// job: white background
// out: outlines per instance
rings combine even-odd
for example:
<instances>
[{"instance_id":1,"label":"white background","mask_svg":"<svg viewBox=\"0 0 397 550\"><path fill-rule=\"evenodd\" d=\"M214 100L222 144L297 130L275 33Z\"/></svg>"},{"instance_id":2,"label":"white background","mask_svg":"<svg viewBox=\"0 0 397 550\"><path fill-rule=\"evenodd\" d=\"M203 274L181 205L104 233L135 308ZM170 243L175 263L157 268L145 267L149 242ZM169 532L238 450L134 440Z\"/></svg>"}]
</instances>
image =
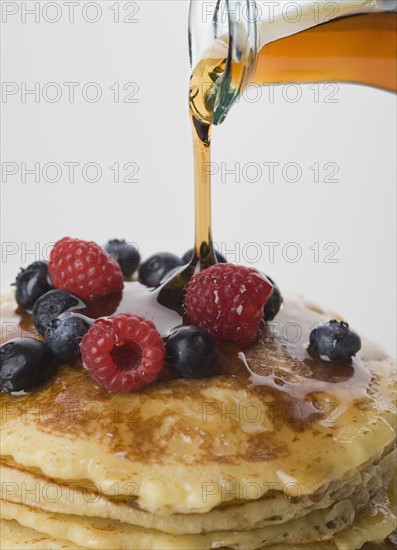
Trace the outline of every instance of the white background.
<instances>
[{"instance_id":1,"label":"white background","mask_svg":"<svg viewBox=\"0 0 397 550\"><path fill-rule=\"evenodd\" d=\"M20 267L49 254L47 245L66 235L102 242L120 236L138 244L143 257L163 249L181 254L193 244L193 187L192 150L187 105L189 70L187 35L188 1L140 1L136 24L122 22L134 10L124 2L99 2L103 14L97 23L89 23L96 13L88 10L83 17L84 1L75 8L75 22L69 23L69 10L59 1L63 14L59 22L49 23L55 12L43 11L46 1L40 1L40 22L28 15L22 20L22 2L1 2L16 5L19 11L2 24L2 81L16 84L17 93L2 97L2 164L15 162L19 173L1 179L2 291L6 292ZM255 93L235 106L224 124L213 131L213 160L220 168L213 181L214 238L222 251L229 250L228 259L259 267L277 281L282 290L298 292L342 314L357 331L380 343L389 352L395 356L395 286L396 100L393 94L357 86L339 85L332 104L325 100L331 90L320 84L318 103L310 86L300 88L301 98L294 103L296 88L259 89L260 99L254 102ZM40 170L48 163L78 162L74 182L69 182L66 166L59 182L44 181L55 173L41 174L37 183L30 174L23 183L20 170L40 162ZM337 183L324 182L324 171L316 184L311 166L317 162L321 166L332 161L338 165ZM139 164L138 183L116 182L110 166L120 163L122 179L131 171L123 171L125 162ZM83 85L95 81L102 91L102 99L92 104L82 96ZM103 178L97 183L88 182L81 168L91 162L100 164ZM123 85L131 81L138 84L137 103L125 103ZM303 172L300 181L292 182L293 170L283 177L281 167L296 162ZM337 243L336 263L325 262L325 244ZM41 94L37 103L31 94L23 103L22 87L33 88L38 82ZM264 166L266 162L280 162L272 184ZM51 103L55 90L44 86L54 81L63 89L60 101ZM74 102L70 102L65 82L77 82ZM320 262L315 262L311 245L320 243ZM224 169L232 169L239 162L240 182ZM120 84L120 102L114 102L113 83ZM278 242L273 260L269 255L268 242ZM120 23L115 20L115 3L120 9ZM299 261L291 262L297 249L301 254ZM262 165L262 175L254 171ZM297 242L297 248L285 246ZM93 87L87 93L93 98Z\"/></svg>"}]
</instances>

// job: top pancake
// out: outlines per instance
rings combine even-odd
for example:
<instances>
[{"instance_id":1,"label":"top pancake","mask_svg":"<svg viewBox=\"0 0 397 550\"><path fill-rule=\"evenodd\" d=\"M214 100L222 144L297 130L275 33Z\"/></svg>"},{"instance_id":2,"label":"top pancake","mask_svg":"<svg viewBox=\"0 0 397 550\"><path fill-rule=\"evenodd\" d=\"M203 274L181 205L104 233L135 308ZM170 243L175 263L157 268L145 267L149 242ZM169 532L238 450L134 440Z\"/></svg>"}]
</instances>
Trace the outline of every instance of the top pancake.
<instances>
[{"instance_id":1,"label":"top pancake","mask_svg":"<svg viewBox=\"0 0 397 550\"><path fill-rule=\"evenodd\" d=\"M128 498L133 505L158 514L204 512L226 503L259 498L270 490L282 490L291 498L314 493L314 499L331 482L353 475L356 470L379 459L396 437L394 363L378 351L364 345L359 356L350 363L338 365L325 364L310 358L306 350L310 331L316 323L335 318L298 298L290 298L263 340L246 351L244 357L231 346L222 347L222 366L218 376L197 380L176 379L160 381L138 392L112 395L97 385L88 372L78 365L62 368L54 381L44 388L25 396L1 395L1 455L11 457L26 468L37 468L52 478L86 483L88 488L118 498ZM9 302L2 306L2 327L12 338L8 323L21 323L22 318L14 312L14 305ZM28 323L25 334L32 330Z\"/></svg>"}]
</instances>

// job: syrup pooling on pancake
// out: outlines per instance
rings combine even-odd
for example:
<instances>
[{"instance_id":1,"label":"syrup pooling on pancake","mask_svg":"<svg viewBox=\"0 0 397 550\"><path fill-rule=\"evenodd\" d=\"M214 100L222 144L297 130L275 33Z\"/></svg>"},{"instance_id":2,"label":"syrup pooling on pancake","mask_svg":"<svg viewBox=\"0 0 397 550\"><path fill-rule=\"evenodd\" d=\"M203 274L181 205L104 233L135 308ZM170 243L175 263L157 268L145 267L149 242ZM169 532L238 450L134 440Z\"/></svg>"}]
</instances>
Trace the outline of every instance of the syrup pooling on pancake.
<instances>
[{"instance_id":1,"label":"syrup pooling on pancake","mask_svg":"<svg viewBox=\"0 0 397 550\"><path fill-rule=\"evenodd\" d=\"M364 402L369 399L368 391L371 381L371 373L365 366L360 356L354 356L350 360L331 363L320 360L309 353L308 346L310 333L316 324L321 322L324 312L314 310L307 306L303 308L299 300L290 300L287 309L282 309L274 321L268 324L266 336L262 342L246 353L239 354L250 376L249 381L255 385L272 387L278 394L283 393L300 404L300 420L304 421L303 412L308 419L312 415L319 418L319 409L310 401L317 402L320 408L327 402L322 402L321 394L326 393L330 398L329 407L336 407L332 418L336 419L354 401ZM360 353L377 360L385 358L385 354L374 346L366 343Z\"/></svg>"},{"instance_id":2,"label":"syrup pooling on pancake","mask_svg":"<svg viewBox=\"0 0 397 550\"><path fill-rule=\"evenodd\" d=\"M266 335L263 340L246 353L241 352L233 345L224 345L219 363L219 372L226 375L232 373L243 381L249 373L249 384L271 387L278 394L285 394L302 405L298 408L302 414L307 407L308 399L324 392L333 396L333 405L339 405L338 414L352 401L369 399L367 392L372 376L359 357L354 357L349 361L336 363L332 365L311 356L308 352L309 335L314 326L324 320L324 312L318 311L302 306L301 301L289 299L287 308L280 312L276 321L268 323ZM163 334L167 334L183 320L177 313L162 306L156 301L156 293L137 283L126 283L122 298L117 307L117 313L134 311L153 320ZM18 330L15 323L16 318L10 303L10 312L5 314L3 325L6 329L2 339L16 336L20 331L27 336L31 334L38 335L29 316L21 312ZM361 352L368 356L379 360L385 357L384 353L373 346L369 346ZM306 415L314 414L318 419L319 409L312 406Z\"/></svg>"}]
</instances>

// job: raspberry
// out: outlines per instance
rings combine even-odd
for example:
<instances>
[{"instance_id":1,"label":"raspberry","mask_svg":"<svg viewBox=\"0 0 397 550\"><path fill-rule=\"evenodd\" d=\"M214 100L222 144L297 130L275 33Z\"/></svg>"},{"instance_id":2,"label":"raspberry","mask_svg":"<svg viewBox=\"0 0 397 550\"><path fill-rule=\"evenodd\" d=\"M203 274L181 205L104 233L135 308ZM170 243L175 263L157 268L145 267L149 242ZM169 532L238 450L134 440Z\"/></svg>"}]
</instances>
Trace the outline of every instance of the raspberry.
<instances>
[{"instance_id":1,"label":"raspberry","mask_svg":"<svg viewBox=\"0 0 397 550\"><path fill-rule=\"evenodd\" d=\"M84 364L98 382L110 392L126 392L139 389L155 380L164 367L165 348L162 338L151 321L140 316L127 313L99 318L84 336L81 342L81 351Z\"/></svg>"},{"instance_id":2,"label":"raspberry","mask_svg":"<svg viewBox=\"0 0 397 550\"><path fill-rule=\"evenodd\" d=\"M49 271L53 284L56 288L66 290L82 298L105 296L123 288L123 275L120 267L114 259L96 243L65 237L56 243L50 254Z\"/></svg>"},{"instance_id":3,"label":"raspberry","mask_svg":"<svg viewBox=\"0 0 397 550\"><path fill-rule=\"evenodd\" d=\"M216 339L233 341L241 345L245 345L254 342L261 336L261 323L264 307L273 293L273 287L267 279L254 269L226 263L213 266L195 275L188 284L184 303L186 313L191 323L200 327L208 332Z\"/></svg>"}]
</instances>

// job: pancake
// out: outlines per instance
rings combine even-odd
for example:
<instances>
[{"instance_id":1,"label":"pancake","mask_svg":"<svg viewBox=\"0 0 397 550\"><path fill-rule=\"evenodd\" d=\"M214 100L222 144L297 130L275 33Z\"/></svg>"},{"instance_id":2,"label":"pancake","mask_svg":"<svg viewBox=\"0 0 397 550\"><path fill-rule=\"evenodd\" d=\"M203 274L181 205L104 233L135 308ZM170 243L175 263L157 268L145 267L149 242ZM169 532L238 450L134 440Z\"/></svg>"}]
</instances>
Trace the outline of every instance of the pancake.
<instances>
[{"instance_id":1,"label":"pancake","mask_svg":"<svg viewBox=\"0 0 397 550\"><path fill-rule=\"evenodd\" d=\"M253 550L259 548L273 547L279 543L285 545L298 545L302 543L315 543L321 540L327 540L353 523L350 533L342 539L334 538L334 542L338 550L351 550L361 547L361 543L368 540L368 535L377 539L388 535L391 527L395 522L395 517L389 509L387 499L376 497L369 508L360 517L359 512L367 498L364 490L354 495L350 500L342 500L326 509L310 513L304 517L286 523L248 531L226 531L196 535L183 535L175 536L114 521L67 514L57 514L46 512L40 509L1 501L1 513L4 518L17 520L20 524L57 539L66 539L85 548L96 548L104 550L128 550L138 548L142 550L161 550L165 548L184 550L195 550L227 547L242 550ZM354 525L357 513L358 523Z\"/></svg>"},{"instance_id":2,"label":"pancake","mask_svg":"<svg viewBox=\"0 0 397 550\"><path fill-rule=\"evenodd\" d=\"M142 550L151 550L169 548L184 550L192 550L228 547L249 550L272 545L276 543L297 544L329 539L336 533L351 525L354 520L356 507L359 507L363 496L359 493L351 500L344 500L324 510L314 512L297 520L257 530L218 532L195 535L183 535L175 536L122 523L96 518L91 518L66 514L54 514L35 508L3 502L1 504L2 516L7 519L15 519L21 524L58 539L65 539L87 548L96 548L104 550L124 550L135 548Z\"/></svg>"},{"instance_id":3,"label":"pancake","mask_svg":"<svg viewBox=\"0 0 397 550\"><path fill-rule=\"evenodd\" d=\"M117 501L95 492L87 490L90 486L83 482L70 484L47 478L37 471L33 473L21 468L9 459L0 462L0 477L8 482L2 486L0 498L8 502L40 508L49 512L110 519L150 529L160 530L169 534L198 534L217 531L257 529L263 527L280 524L305 515L315 510L326 508L340 500L349 499L363 487L368 494L367 499L389 485L395 469L396 459L396 450L387 454L378 464L370 466L358 472L350 479L332 483L325 492L314 499L310 496L300 498L299 502L287 500L282 492L275 491L261 499L244 503L232 503L204 514L173 514L165 516L148 513L135 508L127 501Z\"/></svg>"},{"instance_id":4,"label":"pancake","mask_svg":"<svg viewBox=\"0 0 397 550\"><path fill-rule=\"evenodd\" d=\"M338 550L360 548L365 542L385 539L397 524L385 493L395 467L394 447L396 430L394 361L364 340L361 352L349 362L331 365L311 357L306 350L310 332L315 324L336 317L297 297L290 297L260 342L242 353L231 345L222 345L218 374L211 378L193 380L164 377L151 386L130 394L108 394L79 363L62 367L54 380L44 388L25 396L1 395L1 475L8 485L3 484L1 517L47 537L91 548L238 548L285 547L320 548L319 543ZM2 305L2 342L21 333L37 337L29 316L16 313L11 299ZM47 496L48 487L58 495L56 499ZM26 490L33 483L36 489L33 493Z\"/></svg>"},{"instance_id":5,"label":"pancake","mask_svg":"<svg viewBox=\"0 0 397 550\"><path fill-rule=\"evenodd\" d=\"M42 534L32 529L24 527L15 521L2 519L0 523L1 538L0 547L5 550L23 550L27 549L32 550L82 550L82 548L66 541L56 540ZM337 550L337 546L331 541L325 541L312 544L294 545L295 550ZM396 545L392 542L381 544L365 544L362 550L393 550ZM291 550L291 546L281 545L277 545L272 546L272 550ZM352 550L353 546L349 546L347 550Z\"/></svg>"},{"instance_id":6,"label":"pancake","mask_svg":"<svg viewBox=\"0 0 397 550\"><path fill-rule=\"evenodd\" d=\"M74 544L67 541L56 540L31 529L24 527L17 522L12 520L0 519L0 530L1 534L0 547L3 550L21 550L25 549L34 550L81 550L82 547L79 547Z\"/></svg>"},{"instance_id":7,"label":"pancake","mask_svg":"<svg viewBox=\"0 0 397 550\"><path fill-rule=\"evenodd\" d=\"M82 550L82 548L66 541L55 540L32 529L23 526L12 520L0 519L1 541L1 548L5 550L23 550L27 548L30 550L56 550L60 549L71 550ZM336 546L330 542L321 542L314 545L299 545L299 550L335 550ZM272 550L291 550L291 548L284 545L275 545Z\"/></svg>"}]
</instances>

